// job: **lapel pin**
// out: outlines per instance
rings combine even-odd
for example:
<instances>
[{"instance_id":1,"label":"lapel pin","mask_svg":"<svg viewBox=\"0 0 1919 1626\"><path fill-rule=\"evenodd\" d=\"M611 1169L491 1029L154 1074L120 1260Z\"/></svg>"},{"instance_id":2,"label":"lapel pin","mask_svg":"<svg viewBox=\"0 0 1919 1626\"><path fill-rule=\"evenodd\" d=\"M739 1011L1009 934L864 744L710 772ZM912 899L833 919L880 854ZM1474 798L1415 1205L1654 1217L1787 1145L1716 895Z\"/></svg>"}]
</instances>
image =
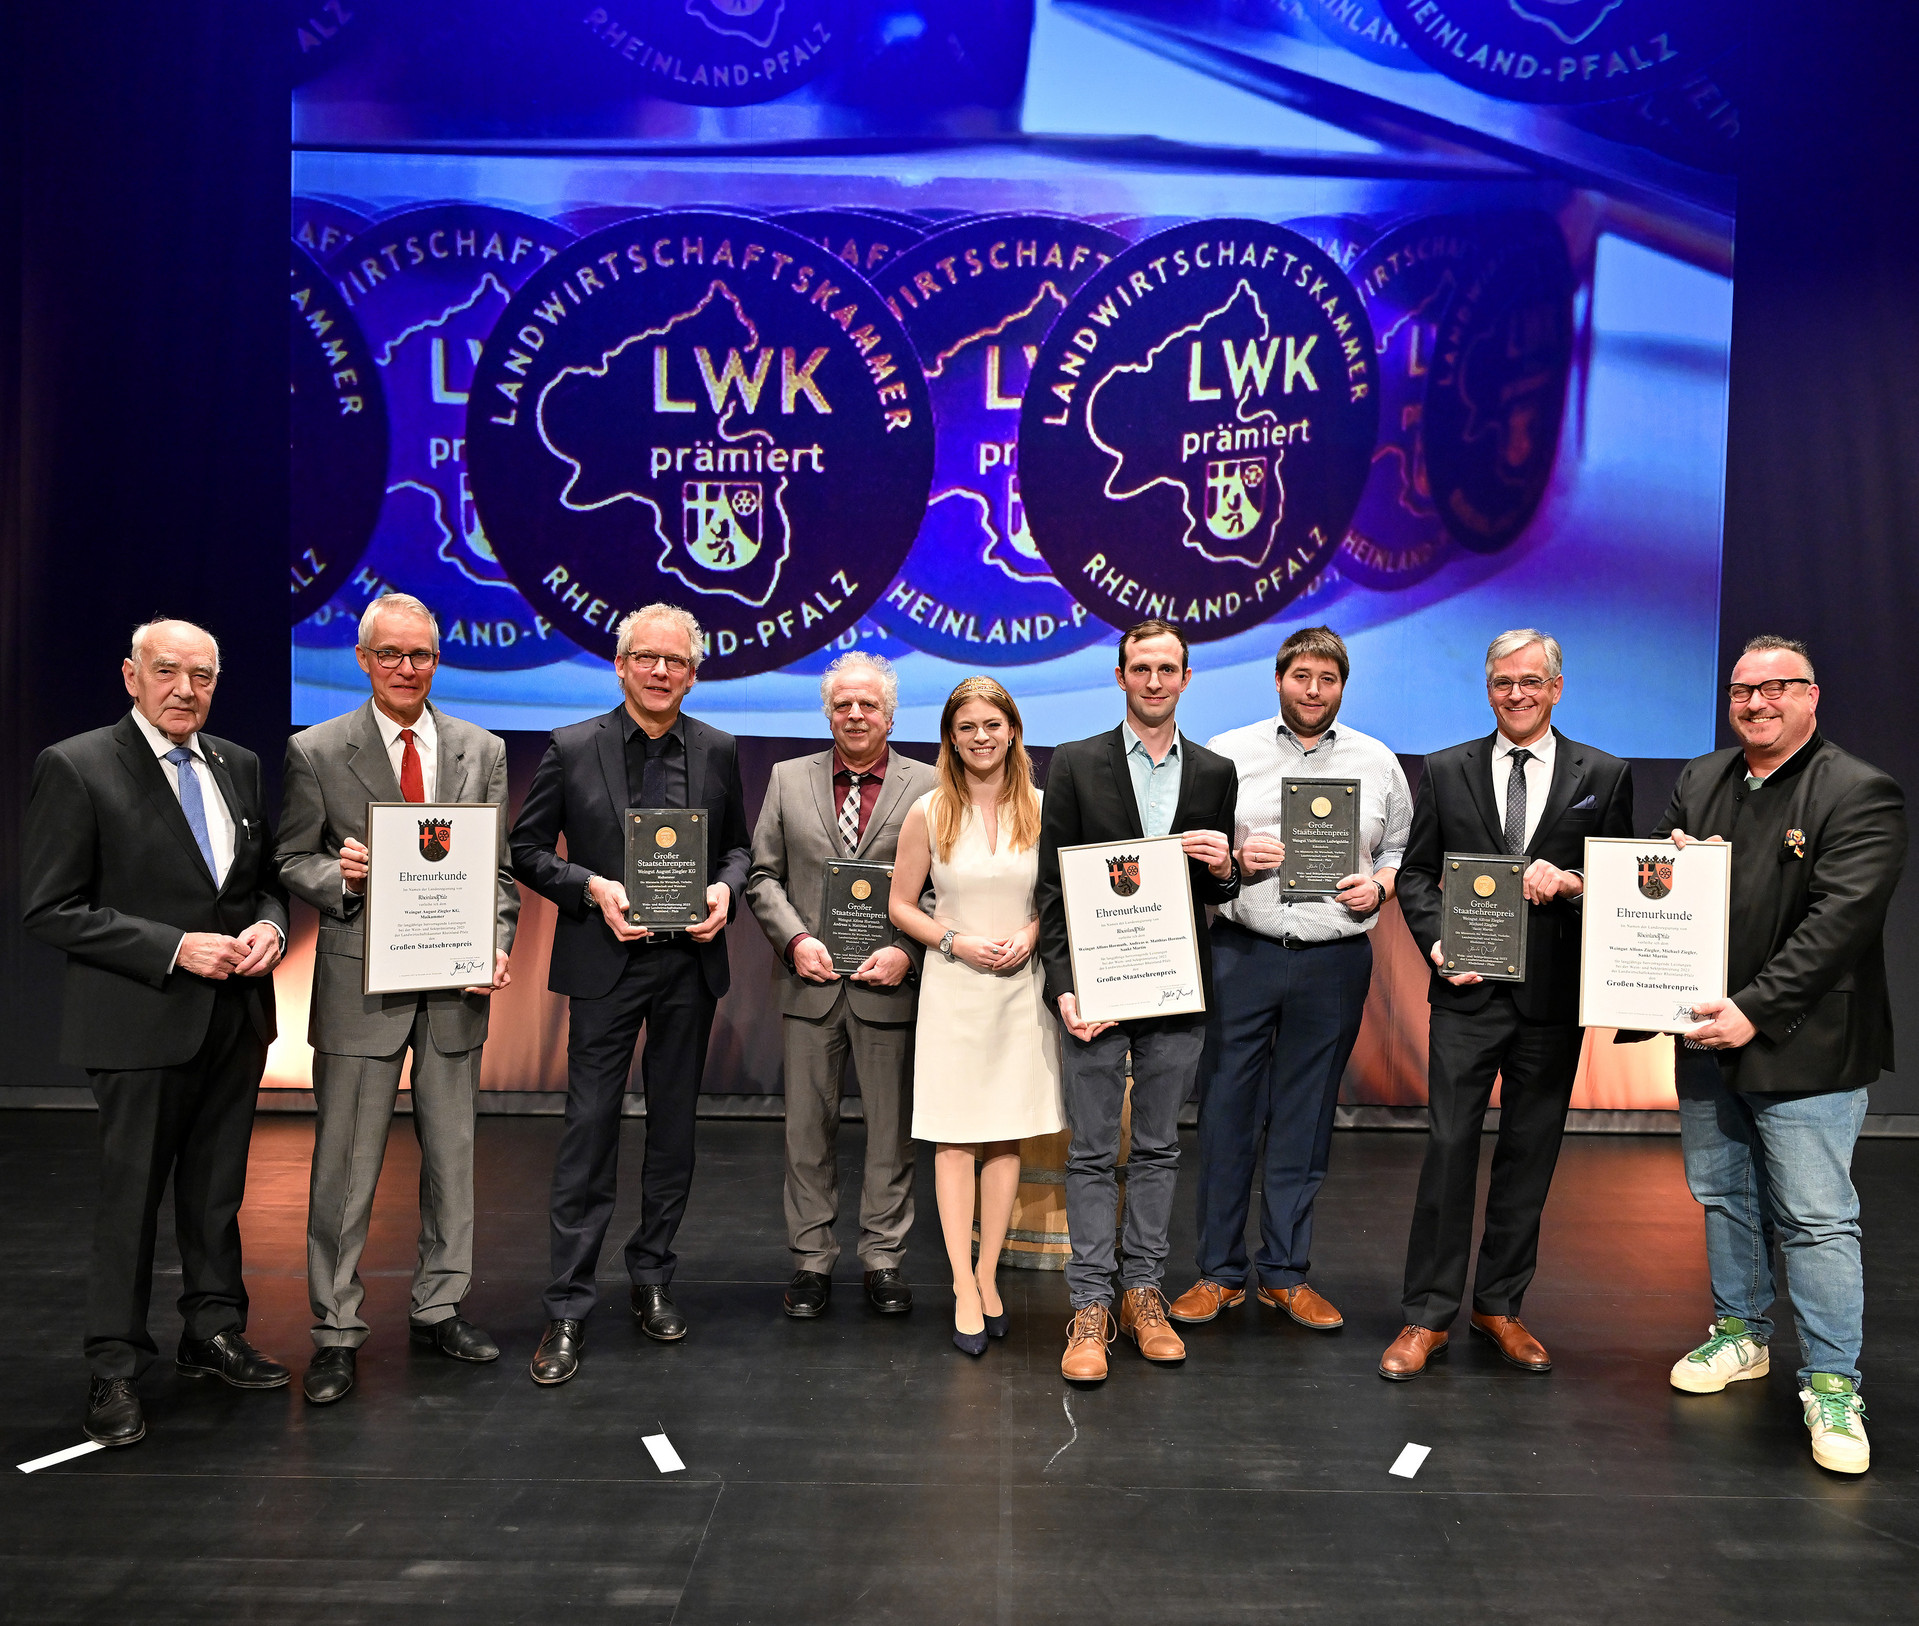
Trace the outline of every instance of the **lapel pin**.
<instances>
[{"instance_id":1,"label":"lapel pin","mask_svg":"<svg viewBox=\"0 0 1919 1626\"><path fill-rule=\"evenodd\" d=\"M1784 844L1792 850L1794 856L1801 859L1805 858L1805 834L1802 829L1790 828L1785 833Z\"/></svg>"}]
</instances>

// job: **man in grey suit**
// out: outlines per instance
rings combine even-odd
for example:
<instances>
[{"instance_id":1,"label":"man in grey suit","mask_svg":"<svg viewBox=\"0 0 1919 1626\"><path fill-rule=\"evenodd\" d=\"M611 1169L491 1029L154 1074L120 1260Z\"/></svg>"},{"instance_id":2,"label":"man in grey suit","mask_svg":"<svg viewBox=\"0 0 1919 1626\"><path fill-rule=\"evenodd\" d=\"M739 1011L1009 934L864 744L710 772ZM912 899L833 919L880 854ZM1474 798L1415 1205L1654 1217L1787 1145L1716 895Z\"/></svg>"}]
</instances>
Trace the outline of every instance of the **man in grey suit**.
<instances>
[{"instance_id":1,"label":"man in grey suit","mask_svg":"<svg viewBox=\"0 0 1919 1626\"><path fill-rule=\"evenodd\" d=\"M821 693L834 748L775 766L753 838L747 900L783 965L779 978L783 1023L786 1167L784 1212L797 1269L782 1301L789 1317L814 1318L825 1312L839 1247L833 1233L838 1211L836 1143L843 1070L850 1054L860 1087L867 1135L859 1247L867 1299L880 1313L906 1313L913 1301L899 1266L912 1220L911 1070L920 947L902 936L842 978L818 935L827 863L838 858L890 864L906 812L936 782L932 768L889 749L898 680L885 660L854 652L837 658L822 676Z\"/></svg>"},{"instance_id":2,"label":"man in grey suit","mask_svg":"<svg viewBox=\"0 0 1919 1626\"><path fill-rule=\"evenodd\" d=\"M373 689L367 704L289 739L277 857L282 883L321 914L309 1024L317 1115L308 1222L308 1276L317 1351L302 1384L312 1403L338 1402L354 1385L357 1348L369 1335L358 1270L404 1061L410 1050L413 1123L421 1148L420 1235L409 1317L412 1341L464 1361L494 1361L500 1352L489 1337L459 1314L472 1274L474 1113L491 992L505 986L520 901L517 885L502 861L498 882L499 946L491 986L413 994L363 994L367 809L369 802L504 803L508 783L504 741L428 703L439 650L438 626L426 604L394 592L373 600L361 618L356 655Z\"/></svg>"}]
</instances>

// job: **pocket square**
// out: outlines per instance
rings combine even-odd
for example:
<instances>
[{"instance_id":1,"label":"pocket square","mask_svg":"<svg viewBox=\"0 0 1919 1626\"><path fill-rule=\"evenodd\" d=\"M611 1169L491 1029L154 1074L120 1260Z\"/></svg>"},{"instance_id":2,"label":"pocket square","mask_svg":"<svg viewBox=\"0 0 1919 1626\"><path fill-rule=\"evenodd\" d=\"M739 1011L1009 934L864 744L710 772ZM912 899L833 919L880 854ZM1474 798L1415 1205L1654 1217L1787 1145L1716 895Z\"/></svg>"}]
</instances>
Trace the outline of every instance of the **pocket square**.
<instances>
[{"instance_id":1,"label":"pocket square","mask_svg":"<svg viewBox=\"0 0 1919 1626\"><path fill-rule=\"evenodd\" d=\"M1596 805L1596 795L1589 794L1571 807L1569 811L1592 810Z\"/></svg>"}]
</instances>

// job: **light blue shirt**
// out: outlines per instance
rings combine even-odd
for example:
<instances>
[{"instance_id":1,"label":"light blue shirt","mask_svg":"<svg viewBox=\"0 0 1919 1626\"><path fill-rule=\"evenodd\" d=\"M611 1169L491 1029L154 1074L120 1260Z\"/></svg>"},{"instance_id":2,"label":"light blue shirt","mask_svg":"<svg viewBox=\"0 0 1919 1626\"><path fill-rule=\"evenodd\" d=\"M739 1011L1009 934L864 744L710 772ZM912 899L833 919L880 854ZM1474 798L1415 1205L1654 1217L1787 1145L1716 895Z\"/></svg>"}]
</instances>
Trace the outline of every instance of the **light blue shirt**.
<instances>
[{"instance_id":1,"label":"light blue shirt","mask_svg":"<svg viewBox=\"0 0 1919 1626\"><path fill-rule=\"evenodd\" d=\"M1122 721L1122 731L1127 761L1144 836L1155 837L1168 835L1178 807L1182 775L1180 740L1177 734L1164 758L1157 765L1129 724Z\"/></svg>"}]
</instances>

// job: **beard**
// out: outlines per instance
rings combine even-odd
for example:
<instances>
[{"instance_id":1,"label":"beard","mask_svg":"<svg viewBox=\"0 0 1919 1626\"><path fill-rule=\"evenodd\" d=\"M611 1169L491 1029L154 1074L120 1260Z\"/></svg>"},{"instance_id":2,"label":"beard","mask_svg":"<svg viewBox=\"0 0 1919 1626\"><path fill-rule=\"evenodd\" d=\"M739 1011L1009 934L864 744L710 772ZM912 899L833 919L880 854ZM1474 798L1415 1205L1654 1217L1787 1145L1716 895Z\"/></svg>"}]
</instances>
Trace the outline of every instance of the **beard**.
<instances>
[{"instance_id":1,"label":"beard","mask_svg":"<svg viewBox=\"0 0 1919 1626\"><path fill-rule=\"evenodd\" d=\"M1317 722L1309 722L1294 706L1290 701L1282 697L1280 709L1282 722L1296 735L1315 737L1325 732L1337 718L1344 695L1330 703Z\"/></svg>"}]
</instances>

